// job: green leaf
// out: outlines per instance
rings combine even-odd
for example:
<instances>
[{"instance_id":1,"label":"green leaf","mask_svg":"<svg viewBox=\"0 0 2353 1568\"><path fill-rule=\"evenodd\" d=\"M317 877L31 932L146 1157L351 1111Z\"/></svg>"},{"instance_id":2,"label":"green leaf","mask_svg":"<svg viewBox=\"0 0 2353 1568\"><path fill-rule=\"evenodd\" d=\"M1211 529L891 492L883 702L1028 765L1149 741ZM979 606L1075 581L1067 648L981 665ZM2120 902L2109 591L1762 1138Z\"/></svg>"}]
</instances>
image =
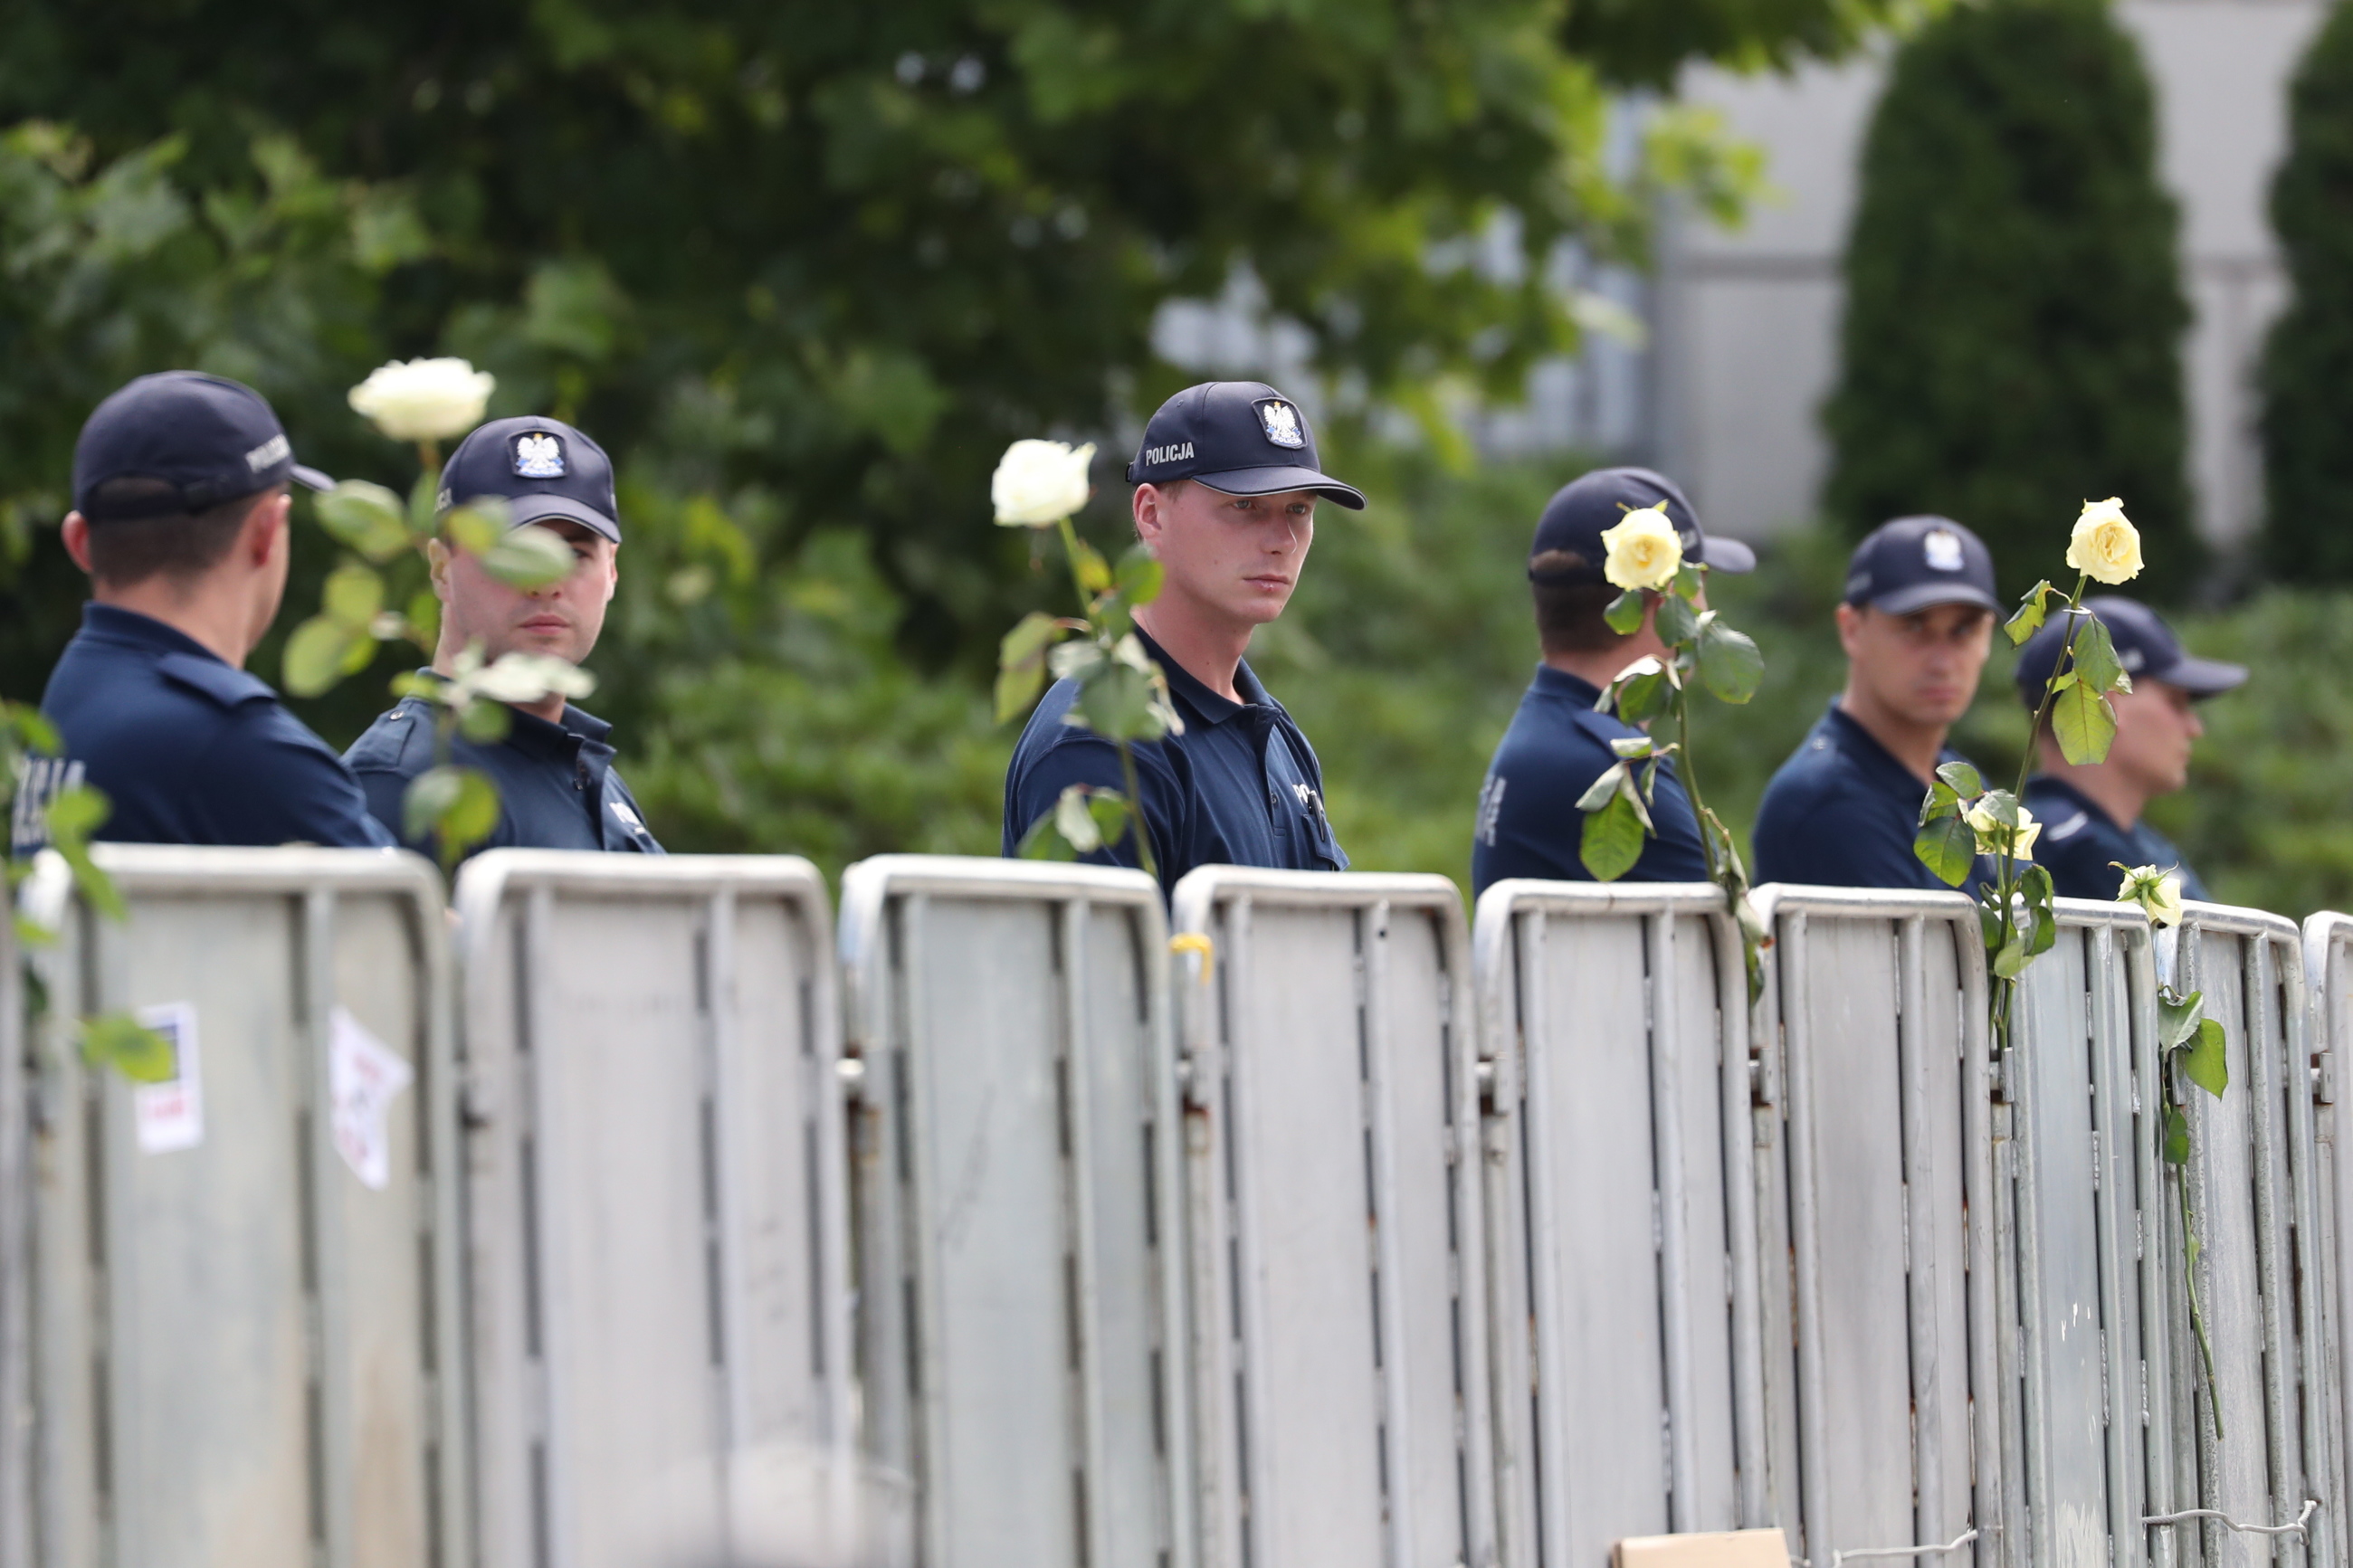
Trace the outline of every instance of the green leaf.
<instances>
[{"instance_id":1,"label":"green leaf","mask_svg":"<svg viewBox=\"0 0 2353 1568\"><path fill-rule=\"evenodd\" d=\"M504 741L511 730L512 710L503 703L489 700L478 700L468 703L457 716L457 730L469 741L486 745Z\"/></svg>"},{"instance_id":2,"label":"green leaf","mask_svg":"<svg viewBox=\"0 0 2353 1568\"><path fill-rule=\"evenodd\" d=\"M322 588L322 613L349 627L364 628L370 626L384 605L384 584L377 573L366 566L348 560L328 574Z\"/></svg>"},{"instance_id":3,"label":"green leaf","mask_svg":"<svg viewBox=\"0 0 2353 1568\"><path fill-rule=\"evenodd\" d=\"M1165 578L1165 568L1151 546L1139 542L1122 555L1114 575L1113 588L1127 606L1139 606L1150 604L1159 595Z\"/></svg>"},{"instance_id":4,"label":"green leaf","mask_svg":"<svg viewBox=\"0 0 2353 1568\"><path fill-rule=\"evenodd\" d=\"M13 730L30 751L55 756L61 752L61 743L54 727L37 709L28 704L9 702L0 699L0 731Z\"/></svg>"},{"instance_id":5,"label":"green leaf","mask_svg":"<svg viewBox=\"0 0 2353 1568\"><path fill-rule=\"evenodd\" d=\"M2158 1000L2160 1022L2160 1051L2169 1052L2184 1047L2198 1030L2204 1016L2202 992L2193 992L2185 996L2177 996L2168 987L2159 990Z\"/></svg>"},{"instance_id":6,"label":"green leaf","mask_svg":"<svg viewBox=\"0 0 2353 1568\"><path fill-rule=\"evenodd\" d=\"M1690 601L1680 595L1671 594L1660 598L1654 628L1662 641L1672 647L1692 642L1699 636L1700 617Z\"/></svg>"},{"instance_id":7,"label":"green leaf","mask_svg":"<svg viewBox=\"0 0 2353 1568\"><path fill-rule=\"evenodd\" d=\"M996 691L996 718L1000 723L1027 710L1045 682L1045 651L1057 640L1066 635L1067 628L1061 621L1042 612L1030 612L1001 638L999 673Z\"/></svg>"},{"instance_id":8,"label":"green leaf","mask_svg":"<svg viewBox=\"0 0 2353 1568\"><path fill-rule=\"evenodd\" d=\"M1686 560L1678 566L1672 584L1672 595L1695 604L1702 589L1703 580L1700 568Z\"/></svg>"},{"instance_id":9,"label":"green leaf","mask_svg":"<svg viewBox=\"0 0 2353 1568\"><path fill-rule=\"evenodd\" d=\"M1622 759L1638 759L1652 756L1658 749L1653 739L1644 733L1633 736L1612 739L1609 744L1614 755Z\"/></svg>"},{"instance_id":10,"label":"green leaf","mask_svg":"<svg viewBox=\"0 0 2353 1568\"><path fill-rule=\"evenodd\" d=\"M301 697L318 696L332 688L347 670L353 646L360 643L372 652L373 643L364 627L353 628L324 614L304 620L290 637L282 655L281 679L289 691Z\"/></svg>"},{"instance_id":11,"label":"green leaf","mask_svg":"<svg viewBox=\"0 0 2353 1568\"><path fill-rule=\"evenodd\" d=\"M440 605L438 598L430 589L425 589L412 595L406 609L410 637L418 647L429 657L436 649L440 621Z\"/></svg>"},{"instance_id":12,"label":"green leaf","mask_svg":"<svg viewBox=\"0 0 2353 1568\"><path fill-rule=\"evenodd\" d=\"M1717 699L1732 704L1745 704L1752 699L1761 685L1765 666L1761 651L1752 638L1725 625L1712 614L1699 625L1698 669L1700 679Z\"/></svg>"},{"instance_id":13,"label":"green leaf","mask_svg":"<svg viewBox=\"0 0 2353 1568\"><path fill-rule=\"evenodd\" d=\"M1018 858L1030 860L1068 861L1076 859L1076 854L1056 826L1057 811L1049 810L1039 817L1025 833L1017 849Z\"/></svg>"},{"instance_id":14,"label":"green leaf","mask_svg":"<svg viewBox=\"0 0 2353 1568\"><path fill-rule=\"evenodd\" d=\"M51 796L42 816L52 846L66 861L82 897L106 918L118 921L128 919L128 907L110 876L93 861L89 847L90 837L111 815L111 800L100 791L85 784Z\"/></svg>"},{"instance_id":15,"label":"green leaf","mask_svg":"<svg viewBox=\"0 0 2353 1568\"><path fill-rule=\"evenodd\" d=\"M1678 691L1670 670L1651 661L1652 667L1632 676L1620 678L1608 697L1622 721L1640 726L1670 711Z\"/></svg>"},{"instance_id":16,"label":"green leaf","mask_svg":"<svg viewBox=\"0 0 2353 1568\"><path fill-rule=\"evenodd\" d=\"M1981 809L1997 823L2013 830L2020 826L2019 802L2015 795L2004 788L1986 791L1975 804L1975 809Z\"/></svg>"},{"instance_id":17,"label":"green leaf","mask_svg":"<svg viewBox=\"0 0 2353 1568\"><path fill-rule=\"evenodd\" d=\"M2109 629L2094 616L2083 614L2073 630L2073 658L2072 667L2084 687L2096 693L2130 689L2130 680L2116 653Z\"/></svg>"},{"instance_id":18,"label":"green leaf","mask_svg":"<svg viewBox=\"0 0 2353 1568\"><path fill-rule=\"evenodd\" d=\"M2047 579L2035 584L2021 600L2021 606L2005 625L2005 630L2012 646L2021 646L2044 624L2046 613L2045 601L2053 591L2052 585Z\"/></svg>"},{"instance_id":19,"label":"green leaf","mask_svg":"<svg viewBox=\"0 0 2353 1568\"><path fill-rule=\"evenodd\" d=\"M1165 732L1163 718L1155 710L1150 677L1124 663L1113 660L1099 661L1080 677L1081 690L1070 711L1086 729L1113 741L1157 740Z\"/></svg>"},{"instance_id":20,"label":"green leaf","mask_svg":"<svg viewBox=\"0 0 2353 1568\"><path fill-rule=\"evenodd\" d=\"M1646 836L1630 784L1621 780L1622 788L1615 789L1607 805L1586 816L1581 835L1579 857L1584 868L1599 882L1612 882L1632 868L1640 858Z\"/></svg>"},{"instance_id":21,"label":"green leaf","mask_svg":"<svg viewBox=\"0 0 2353 1568\"><path fill-rule=\"evenodd\" d=\"M408 503L408 521L410 531L415 537L422 539L433 536L437 531L437 519L439 471L438 466L427 466L412 485ZM502 514L499 525L503 526Z\"/></svg>"},{"instance_id":22,"label":"green leaf","mask_svg":"<svg viewBox=\"0 0 2353 1568\"><path fill-rule=\"evenodd\" d=\"M1083 786L1074 784L1066 788L1059 796L1053 816L1056 829L1076 854L1084 855L1100 849L1103 843L1100 826L1089 806L1088 793Z\"/></svg>"},{"instance_id":23,"label":"green leaf","mask_svg":"<svg viewBox=\"0 0 2353 1568\"><path fill-rule=\"evenodd\" d=\"M2190 1150L2188 1121L2179 1108L2168 1103L2163 1107L2160 1152L2167 1163L2181 1167L2188 1163Z\"/></svg>"},{"instance_id":24,"label":"green leaf","mask_svg":"<svg viewBox=\"0 0 2353 1568\"><path fill-rule=\"evenodd\" d=\"M1579 811L1590 814L1601 811L1620 792L1630 764L1621 760L1604 771L1579 798L1576 805Z\"/></svg>"},{"instance_id":25,"label":"green leaf","mask_svg":"<svg viewBox=\"0 0 2353 1568\"><path fill-rule=\"evenodd\" d=\"M569 543L552 531L532 524L507 530L489 549L479 553L484 571L508 585L526 590L550 585L567 578L580 563Z\"/></svg>"},{"instance_id":26,"label":"green leaf","mask_svg":"<svg viewBox=\"0 0 2353 1568\"><path fill-rule=\"evenodd\" d=\"M1646 595L1642 590L1630 589L1620 595L1605 610L1604 620L1610 629L1621 636L1630 636L1641 628L1645 609Z\"/></svg>"},{"instance_id":27,"label":"green leaf","mask_svg":"<svg viewBox=\"0 0 2353 1568\"><path fill-rule=\"evenodd\" d=\"M484 499L453 509L441 519L441 530L456 547L479 557L488 554L506 531L506 514L502 507L494 507Z\"/></svg>"},{"instance_id":28,"label":"green leaf","mask_svg":"<svg viewBox=\"0 0 2353 1568\"><path fill-rule=\"evenodd\" d=\"M2218 1099L2223 1095L2229 1082L2225 1031L2220 1020L2202 1018L2197 1026L2195 1041L2182 1057L2183 1072L2189 1081Z\"/></svg>"},{"instance_id":29,"label":"green leaf","mask_svg":"<svg viewBox=\"0 0 2353 1568\"><path fill-rule=\"evenodd\" d=\"M1992 961L1992 973L2000 979L2015 979L2032 956L2027 933L2013 931Z\"/></svg>"},{"instance_id":30,"label":"green leaf","mask_svg":"<svg viewBox=\"0 0 2353 1568\"><path fill-rule=\"evenodd\" d=\"M2078 765L2105 762L2114 740L2116 723L2110 701L2086 680L2069 683L2053 700L2050 717L2051 728L2066 761Z\"/></svg>"},{"instance_id":31,"label":"green leaf","mask_svg":"<svg viewBox=\"0 0 2353 1568\"><path fill-rule=\"evenodd\" d=\"M170 1043L159 1033L140 1024L130 1014L116 1012L87 1018L82 1022L79 1043L82 1058L93 1068L111 1067L135 1083L158 1083L172 1080L176 1071L176 1056Z\"/></svg>"},{"instance_id":32,"label":"green leaf","mask_svg":"<svg viewBox=\"0 0 2353 1568\"><path fill-rule=\"evenodd\" d=\"M340 542L373 561L385 561L410 547L413 538L408 517L400 498L389 489L363 480L345 480L315 500L315 510L322 528Z\"/></svg>"},{"instance_id":33,"label":"green leaf","mask_svg":"<svg viewBox=\"0 0 2353 1568\"><path fill-rule=\"evenodd\" d=\"M2021 889L2032 920L2031 954L2038 955L2051 949L2055 943L2056 920L2053 903L2055 886L2049 869L2041 864L2028 864L2021 877Z\"/></svg>"},{"instance_id":34,"label":"green leaf","mask_svg":"<svg viewBox=\"0 0 2353 1568\"><path fill-rule=\"evenodd\" d=\"M1082 587L1090 594L1100 594L1111 588L1113 582L1112 570L1101 553L1084 540L1075 540L1071 555L1074 571Z\"/></svg>"},{"instance_id":35,"label":"green leaf","mask_svg":"<svg viewBox=\"0 0 2353 1568\"><path fill-rule=\"evenodd\" d=\"M1959 795L1972 797L1982 792L1984 785L1978 772L1969 763L1960 760L1941 764L1936 771L1936 777Z\"/></svg>"},{"instance_id":36,"label":"green leaf","mask_svg":"<svg viewBox=\"0 0 2353 1568\"><path fill-rule=\"evenodd\" d=\"M445 865L452 865L496 827L501 811L497 789L487 775L475 769L444 765L427 770L409 784L403 799L404 836L414 841L437 840Z\"/></svg>"},{"instance_id":37,"label":"green leaf","mask_svg":"<svg viewBox=\"0 0 2353 1568\"><path fill-rule=\"evenodd\" d=\"M1958 887L1967 879L1976 858L1976 840L1973 829L1956 815L1934 819L1920 829L1914 843L1915 855L1948 886Z\"/></svg>"}]
</instances>

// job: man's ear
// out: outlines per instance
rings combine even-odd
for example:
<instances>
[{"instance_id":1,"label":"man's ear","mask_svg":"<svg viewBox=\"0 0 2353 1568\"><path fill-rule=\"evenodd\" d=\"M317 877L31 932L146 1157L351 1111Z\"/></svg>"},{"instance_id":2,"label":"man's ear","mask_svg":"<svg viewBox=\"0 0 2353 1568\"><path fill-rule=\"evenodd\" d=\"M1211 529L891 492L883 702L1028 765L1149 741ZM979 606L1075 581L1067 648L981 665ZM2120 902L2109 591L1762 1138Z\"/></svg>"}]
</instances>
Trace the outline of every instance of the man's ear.
<instances>
[{"instance_id":1,"label":"man's ear","mask_svg":"<svg viewBox=\"0 0 2353 1568\"><path fill-rule=\"evenodd\" d=\"M1148 483L1137 486L1132 496L1132 512L1138 540L1148 544L1155 544L1166 531L1167 521L1163 512L1168 500L1159 487Z\"/></svg>"},{"instance_id":2,"label":"man's ear","mask_svg":"<svg viewBox=\"0 0 2353 1568\"><path fill-rule=\"evenodd\" d=\"M438 599L446 605L450 599L449 572L453 559L453 552L446 541L437 536L426 540L424 547L431 585Z\"/></svg>"},{"instance_id":3,"label":"man's ear","mask_svg":"<svg viewBox=\"0 0 2353 1568\"><path fill-rule=\"evenodd\" d=\"M249 512L240 532L240 544L250 563L259 566L268 563L280 547L290 548L291 494L282 489L258 502Z\"/></svg>"},{"instance_id":4,"label":"man's ear","mask_svg":"<svg viewBox=\"0 0 2353 1568\"><path fill-rule=\"evenodd\" d=\"M1850 659L1859 657L1857 645L1860 637L1866 610L1841 602L1835 609L1835 617L1842 649Z\"/></svg>"},{"instance_id":5,"label":"man's ear","mask_svg":"<svg viewBox=\"0 0 2353 1568\"><path fill-rule=\"evenodd\" d=\"M605 602L609 604L615 595L617 586L617 561L619 547L618 542L613 542L606 552L604 559L606 579L604 595Z\"/></svg>"},{"instance_id":6,"label":"man's ear","mask_svg":"<svg viewBox=\"0 0 2353 1568\"><path fill-rule=\"evenodd\" d=\"M77 566L86 574L92 574L90 552L90 525L88 520L77 510L69 513L61 523L61 538L67 552Z\"/></svg>"}]
</instances>

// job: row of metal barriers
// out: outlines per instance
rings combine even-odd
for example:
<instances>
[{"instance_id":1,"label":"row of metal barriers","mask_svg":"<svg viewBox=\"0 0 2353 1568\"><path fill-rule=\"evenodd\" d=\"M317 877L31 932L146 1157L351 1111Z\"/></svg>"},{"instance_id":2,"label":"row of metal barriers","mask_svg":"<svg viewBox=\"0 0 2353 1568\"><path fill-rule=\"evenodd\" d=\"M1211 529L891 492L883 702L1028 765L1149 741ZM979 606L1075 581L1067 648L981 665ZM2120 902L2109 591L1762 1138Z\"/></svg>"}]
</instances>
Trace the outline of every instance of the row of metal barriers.
<instances>
[{"instance_id":1,"label":"row of metal barriers","mask_svg":"<svg viewBox=\"0 0 2353 1568\"><path fill-rule=\"evenodd\" d=\"M894 856L850 868L835 924L824 880L800 859L490 853L444 889L423 861L356 852L109 847L131 916L111 922L45 872L32 900L60 935L26 970L0 924L0 1568L1601 1568L1620 1538L1778 1525L1806 1568L1908 1557L1920 1568L2340 1568L2346 1558L2340 1137L2339 1045L2353 1024L2353 923L2198 905L2159 942L2136 910L2063 901L2059 946L2029 969L2010 1050L1995 1048L1975 910L1958 896L1769 887L1761 997L1715 889L1504 883L1466 912L1444 878L1201 869L1164 901L1136 872ZM2187 1165L2160 1150L2159 970L2226 1025L2230 1090L2191 1097ZM140 1084L81 1062L72 1020L125 1008L166 1034L173 1079Z\"/></svg>"}]
</instances>

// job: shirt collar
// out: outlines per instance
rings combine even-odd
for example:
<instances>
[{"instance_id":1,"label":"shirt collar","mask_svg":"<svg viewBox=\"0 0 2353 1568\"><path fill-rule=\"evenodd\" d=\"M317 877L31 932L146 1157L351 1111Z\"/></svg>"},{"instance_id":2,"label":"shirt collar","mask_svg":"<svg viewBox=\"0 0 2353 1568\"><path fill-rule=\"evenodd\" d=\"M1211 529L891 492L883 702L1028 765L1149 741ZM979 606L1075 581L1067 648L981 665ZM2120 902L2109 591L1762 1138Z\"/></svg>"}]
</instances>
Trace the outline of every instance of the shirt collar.
<instances>
[{"instance_id":1,"label":"shirt collar","mask_svg":"<svg viewBox=\"0 0 2353 1568\"><path fill-rule=\"evenodd\" d=\"M1134 631L1148 655L1157 662L1166 679L1172 699L1181 707L1210 726L1219 725L1250 707L1264 707L1282 711L1244 660L1238 665L1234 685L1244 700L1237 703L1208 688L1171 657L1138 625Z\"/></svg>"},{"instance_id":2,"label":"shirt collar","mask_svg":"<svg viewBox=\"0 0 2353 1568\"><path fill-rule=\"evenodd\" d=\"M611 728L610 723L567 704L559 721L552 722L517 708L510 707L511 721L508 742L523 749L569 756L585 747L603 747Z\"/></svg>"},{"instance_id":3,"label":"shirt collar","mask_svg":"<svg viewBox=\"0 0 2353 1568\"><path fill-rule=\"evenodd\" d=\"M141 613L93 601L85 605L82 622L83 630L100 638L166 653L190 654L226 665L216 652L174 627Z\"/></svg>"},{"instance_id":4,"label":"shirt collar","mask_svg":"<svg viewBox=\"0 0 2353 1568\"><path fill-rule=\"evenodd\" d=\"M1545 694L1565 698L1586 709L1596 708L1601 694L1599 689L1581 677L1550 665L1539 663L1531 688Z\"/></svg>"}]
</instances>

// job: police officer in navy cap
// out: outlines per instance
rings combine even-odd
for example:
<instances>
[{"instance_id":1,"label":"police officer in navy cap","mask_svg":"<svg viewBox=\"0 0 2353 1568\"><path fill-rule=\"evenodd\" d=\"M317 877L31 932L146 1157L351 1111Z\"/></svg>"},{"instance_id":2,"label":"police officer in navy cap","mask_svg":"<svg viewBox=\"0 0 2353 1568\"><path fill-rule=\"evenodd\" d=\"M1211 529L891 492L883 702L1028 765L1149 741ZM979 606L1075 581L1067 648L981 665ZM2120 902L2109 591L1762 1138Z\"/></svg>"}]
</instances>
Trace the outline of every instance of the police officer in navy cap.
<instances>
[{"instance_id":1,"label":"police officer in navy cap","mask_svg":"<svg viewBox=\"0 0 2353 1568\"><path fill-rule=\"evenodd\" d=\"M271 688L243 667L280 608L290 564L290 481L325 490L332 481L297 463L271 407L252 388L216 376L177 370L142 377L108 396L88 418L75 447L72 510L61 527L68 553L92 579L93 601L50 676L41 708L58 732L64 753L29 777L13 838L20 852L47 838L42 805L58 791L84 782L105 794L112 807L97 837L120 841L203 845L387 847L394 841L370 815L357 783L331 748L283 708Z\"/></svg>"},{"instance_id":2,"label":"police officer in navy cap","mask_svg":"<svg viewBox=\"0 0 2353 1568\"><path fill-rule=\"evenodd\" d=\"M1931 889L1947 886L1913 851L1921 805L1938 765L1965 759L1945 743L1948 731L1976 696L1999 605L1991 552L1971 531L1946 517L1914 515L1884 523L1855 548L1836 617L1850 671L1845 689L1770 782L1761 804L1753 840L1757 880L1836 886ZM1987 864L1981 859L1967 885L1973 891Z\"/></svg>"},{"instance_id":3,"label":"police officer in navy cap","mask_svg":"<svg viewBox=\"0 0 2353 1568\"><path fill-rule=\"evenodd\" d=\"M2033 737L2041 770L2027 784L2023 803L2043 827L2032 853L2050 871L2058 896L2108 900L2116 898L2123 877L2116 865L2179 869L2185 899L2208 900L2211 893L2177 849L2143 819L2148 801L2185 787L2191 743L2204 732L2195 703L2242 685L2249 673L2243 667L2191 657L2156 613L2130 598L2109 595L2086 599L2085 607L2106 629L2132 688L2111 695L2117 729L2105 761L2080 765L2066 763L2046 720ZM2052 616L2021 649L2015 674L2019 693L2031 713L2041 710L2049 678L2063 668L2071 626L2080 616Z\"/></svg>"},{"instance_id":4,"label":"police officer in navy cap","mask_svg":"<svg viewBox=\"0 0 2353 1568\"><path fill-rule=\"evenodd\" d=\"M1321 768L1303 732L1243 660L1254 628L1281 616L1309 554L1318 499L1360 510L1364 496L1322 472L1311 428L1298 405L1264 383L1222 382L1197 385L1170 397L1153 416L1127 473L1136 536L1155 550L1166 576L1160 595L1135 614L1138 638L1165 673L1183 731L1134 747L1144 816L1158 876L1166 889L1205 863L1335 871L1348 865L1324 811ZM1124 791L1117 752L1110 742L1062 721L1078 690L1068 679L1050 688L1029 719L1008 772L1001 846L1008 856L1072 784ZM1132 833L1092 860L1140 865Z\"/></svg>"},{"instance_id":5,"label":"police officer in navy cap","mask_svg":"<svg viewBox=\"0 0 2353 1568\"><path fill-rule=\"evenodd\" d=\"M512 651L549 656L577 665L593 650L617 585L620 531L612 467L601 447L576 429L554 419L528 416L486 423L464 438L442 472L441 510L488 496L505 500L512 525L537 524L564 539L576 560L569 576L534 589L518 588L491 576L475 557L438 539L427 542L433 584L443 609L433 670L451 675L459 653L475 645L487 663ZM551 693L535 701L510 705L507 734L494 742L454 741L453 762L487 773L500 790L501 816L492 834L471 851L505 846L662 854L613 762L609 723ZM346 754L378 819L401 833L403 799L410 780L437 764L434 717L430 705L410 697L380 717Z\"/></svg>"},{"instance_id":6,"label":"police officer in navy cap","mask_svg":"<svg viewBox=\"0 0 2353 1568\"><path fill-rule=\"evenodd\" d=\"M1645 656L1664 658L1667 650L1655 631L1656 595L1637 631L1621 636L1608 626L1604 613L1620 594L1602 575L1607 551L1599 537L1632 510L1660 507L1678 533L1685 560L1719 571L1744 573L1754 568L1754 553L1736 540L1704 537L1689 500L1671 480L1645 468L1616 468L1590 472L1560 489L1545 507L1536 526L1528 566L1542 659L1488 771L1480 798L1471 857L1474 894L1506 878L1591 880L1578 856L1584 820L1577 801L1618 760L1609 742L1641 734L1638 729L1594 709L1601 692L1626 667ZM1703 882L1708 875L1695 816L1670 760L1659 769L1651 808L1655 836L1648 839L1628 880Z\"/></svg>"}]
</instances>

